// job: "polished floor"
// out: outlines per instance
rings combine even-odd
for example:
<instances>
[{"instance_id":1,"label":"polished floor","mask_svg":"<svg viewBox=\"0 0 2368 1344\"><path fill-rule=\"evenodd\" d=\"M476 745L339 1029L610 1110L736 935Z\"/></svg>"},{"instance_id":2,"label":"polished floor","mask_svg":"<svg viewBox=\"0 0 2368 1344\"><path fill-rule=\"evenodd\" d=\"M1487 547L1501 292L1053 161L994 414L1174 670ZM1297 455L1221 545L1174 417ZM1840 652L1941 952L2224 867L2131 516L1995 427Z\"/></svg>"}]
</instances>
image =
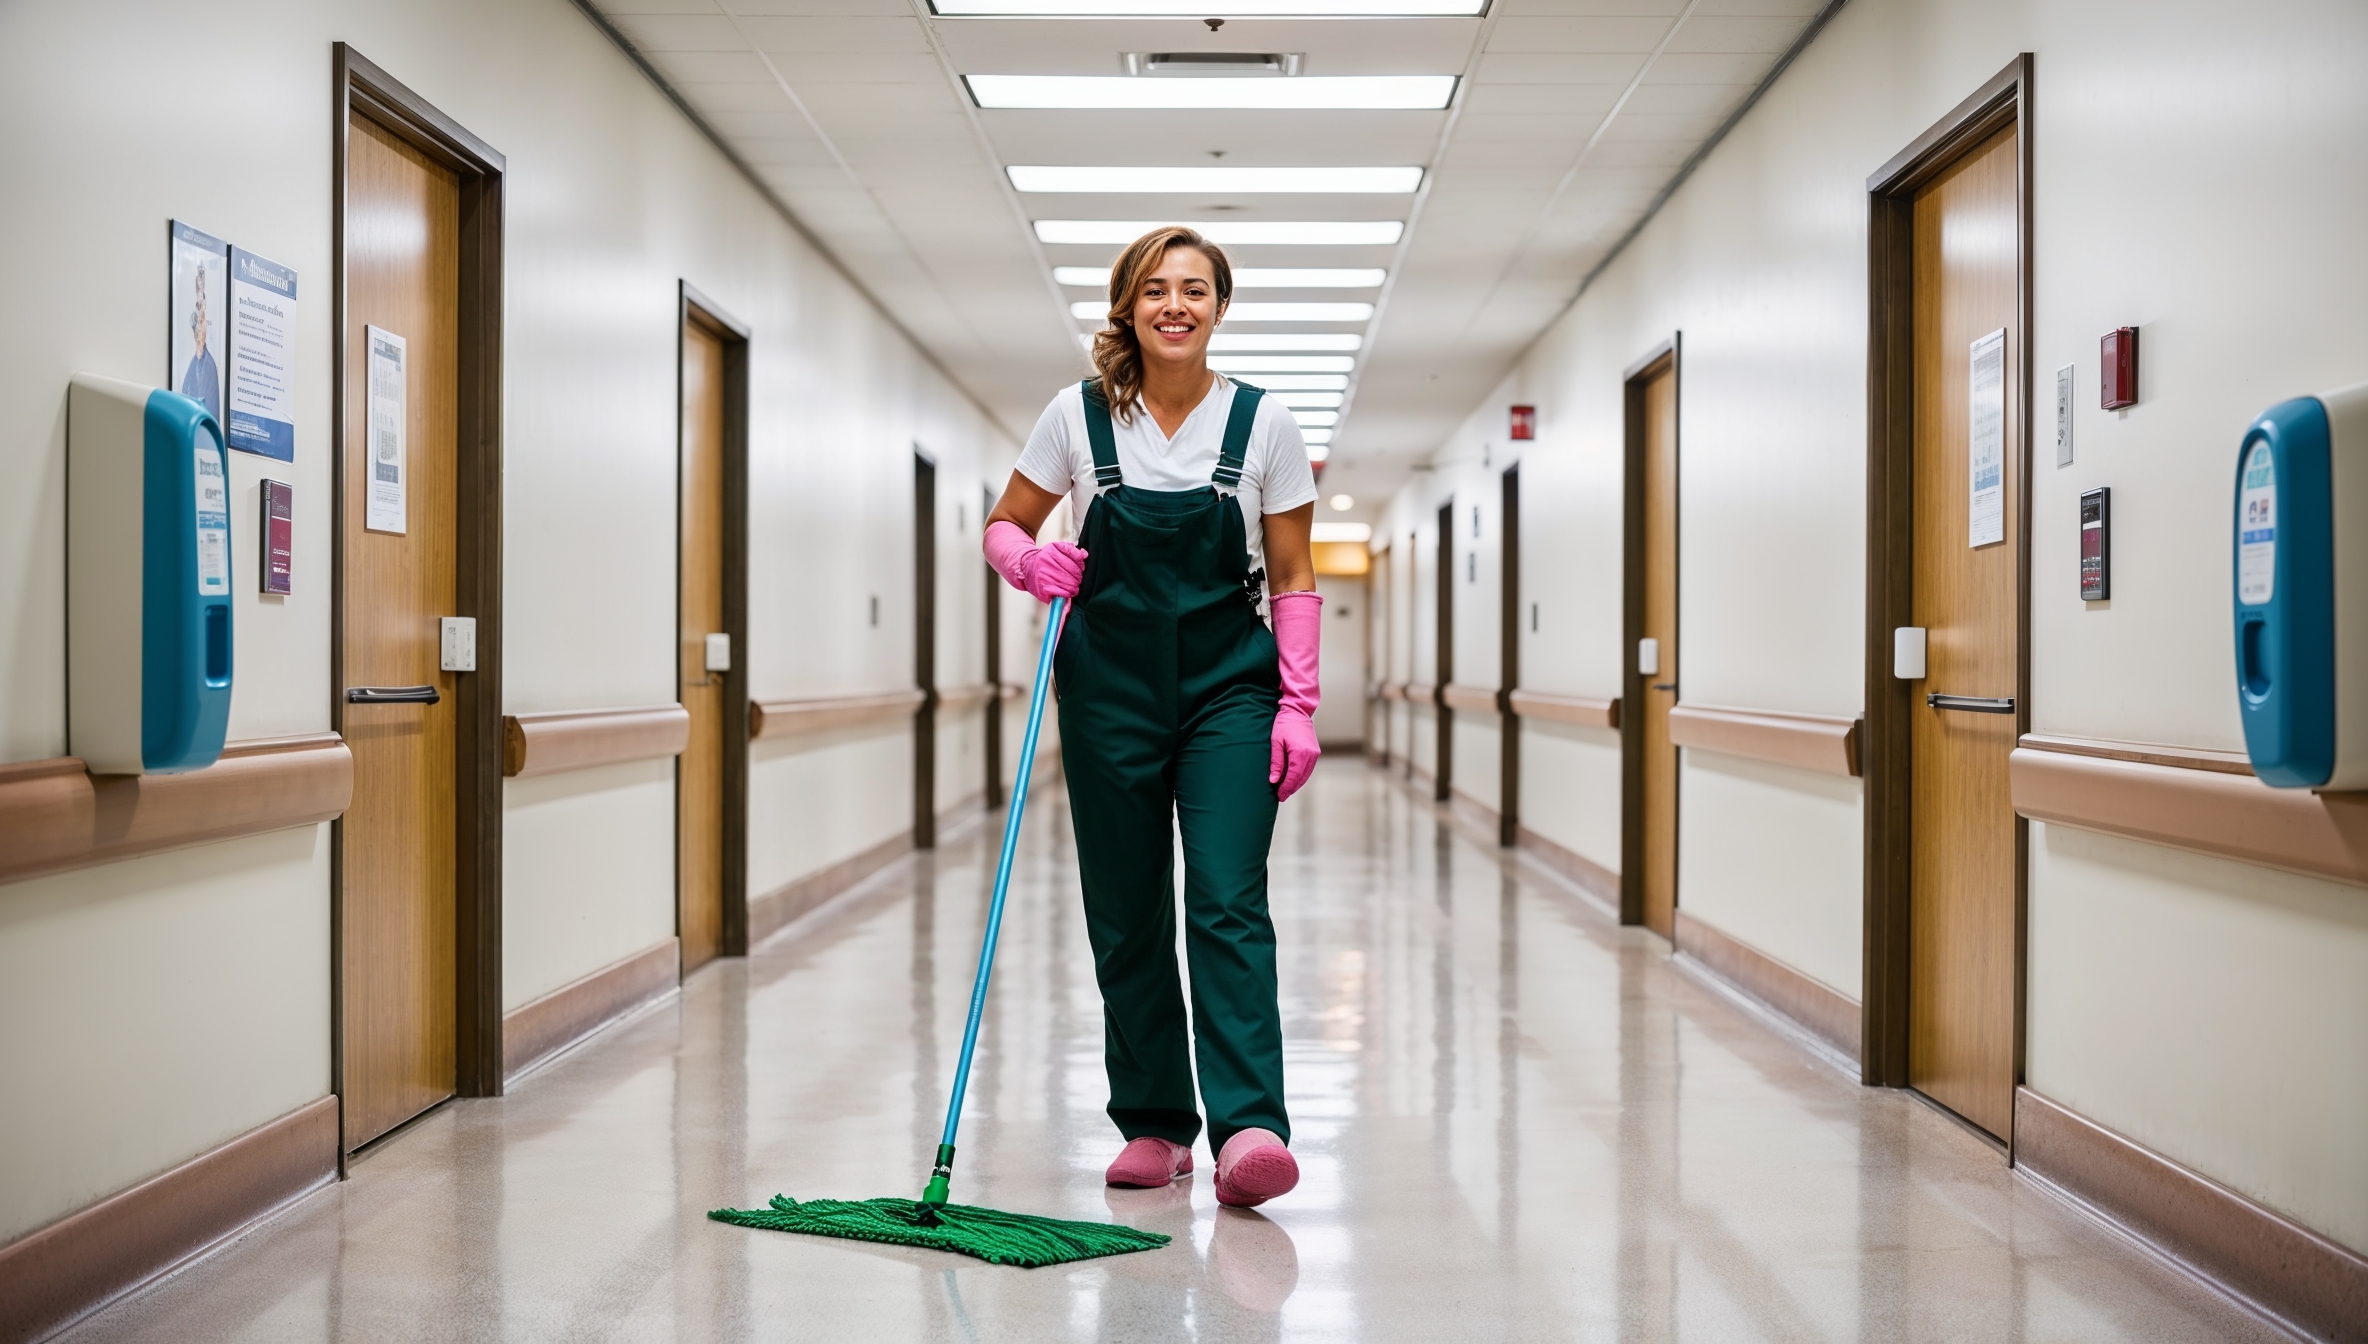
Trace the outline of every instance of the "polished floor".
<instances>
[{"instance_id":1,"label":"polished floor","mask_svg":"<svg viewBox=\"0 0 2368 1344\"><path fill-rule=\"evenodd\" d=\"M1102 1110L1099 1014L1077 901L1065 800L1046 789L1031 812L963 1136L956 1199L1011 1209L1124 1221L1176 1234L1166 1250L1042 1270L1004 1269L941 1254L749 1231L706 1221L706 1209L770 1197L913 1195L925 1177L960 1032L997 836L984 826L889 871L750 957L695 974L680 996L522 1080L506 1098L450 1104L356 1163L351 1179L70 1334L79 1340L739 1340L893 1341L2217 1340L2277 1337L2223 1301L2010 1174L1998 1153L1906 1094L1868 1089L1692 978L1651 934L1620 928L1557 879L1474 840L1382 772L1350 758L1331 761L1285 814L1272 869L1300 1190L1260 1212L1218 1210L1206 1174L1168 1191L1106 1191L1097 1177L1117 1143Z\"/></svg>"}]
</instances>

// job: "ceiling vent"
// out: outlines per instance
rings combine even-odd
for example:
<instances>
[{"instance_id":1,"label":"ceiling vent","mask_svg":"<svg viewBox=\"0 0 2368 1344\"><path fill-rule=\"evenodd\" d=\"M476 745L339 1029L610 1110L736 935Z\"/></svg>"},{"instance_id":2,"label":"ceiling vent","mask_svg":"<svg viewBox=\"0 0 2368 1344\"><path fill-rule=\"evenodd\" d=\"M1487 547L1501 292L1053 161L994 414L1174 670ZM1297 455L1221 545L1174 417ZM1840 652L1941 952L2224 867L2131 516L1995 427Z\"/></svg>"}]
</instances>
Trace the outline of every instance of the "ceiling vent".
<instances>
[{"instance_id":1,"label":"ceiling vent","mask_svg":"<svg viewBox=\"0 0 2368 1344\"><path fill-rule=\"evenodd\" d=\"M1128 75L1170 77L1226 77L1291 76L1300 74L1303 53L1203 52L1122 53L1123 65Z\"/></svg>"}]
</instances>

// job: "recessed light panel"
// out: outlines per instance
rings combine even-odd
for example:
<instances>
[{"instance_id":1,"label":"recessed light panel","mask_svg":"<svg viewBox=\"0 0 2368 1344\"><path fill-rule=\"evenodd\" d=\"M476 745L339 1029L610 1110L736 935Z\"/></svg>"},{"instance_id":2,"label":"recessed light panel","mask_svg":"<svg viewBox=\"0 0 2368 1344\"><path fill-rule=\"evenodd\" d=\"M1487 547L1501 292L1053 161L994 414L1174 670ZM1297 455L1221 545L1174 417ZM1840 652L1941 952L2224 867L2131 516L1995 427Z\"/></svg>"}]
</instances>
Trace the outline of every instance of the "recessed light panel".
<instances>
[{"instance_id":1,"label":"recessed light panel","mask_svg":"<svg viewBox=\"0 0 2368 1344\"><path fill-rule=\"evenodd\" d=\"M1371 524L1356 522L1328 522L1311 524L1310 540L1314 542L1337 543L1369 543L1372 535ZM1342 507L1336 502L1348 496L1335 496L1335 508Z\"/></svg>"},{"instance_id":2,"label":"recessed light panel","mask_svg":"<svg viewBox=\"0 0 2368 1344\"><path fill-rule=\"evenodd\" d=\"M1230 221L1197 223L1193 226L1212 241L1225 246L1249 245L1382 246L1397 244L1404 228L1402 221ZM1167 226L1168 222L1109 220L1039 220L1033 223L1040 241L1049 244L1129 244L1150 231Z\"/></svg>"},{"instance_id":3,"label":"recessed light panel","mask_svg":"<svg viewBox=\"0 0 2368 1344\"><path fill-rule=\"evenodd\" d=\"M1335 425L1339 417L1339 412L1331 410L1295 410L1291 413L1303 428L1328 428Z\"/></svg>"},{"instance_id":4,"label":"recessed light panel","mask_svg":"<svg viewBox=\"0 0 2368 1344\"><path fill-rule=\"evenodd\" d=\"M1363 336L1353 333L1264 333L1232 334L1220 332L1212 336L1209 347L1211 353L1263 351L1286 352L1327 351L1352 352L1362 348Z\"/></svg>"},{"instance_id":5,"label":"recessed light panel","mask_svg":"<svg viewBox=\"0 0 2368 1344\"><path fill-rule=\"evenodd\" d=\"M1345 194L1408 194L1419 188L1423 170L1418 167L1365 167L1071 166L1009 165L1005 171L1016 190L1032 193L1247 194L1290 193Z\"/></svg>"},{"instance_id":6,"label":"recessed light panel","mask_svg":"<svg viewBox=\"0 0 2368 1344\"><path fill-rule=\"evenodd\" d=\"M1344 401L1344 392L1273 392L1272 396L1279 403L1291 409L1337 409Z\"/></svg>"},{"instance_id":7,"label":"recessed light panel","mask_svg":"<svg viewBox=\"0 0 2368 1344\"><path fill-rule=\"evenodd\" d=\"M1457 75L1415 75L1161 79L1111 76L999 75L980 74L962 76L978 106L988 109L1281 110L1439 110L1447 107L1454 93Z\"/></svg>"},{"instance_id":8,"label":"recessed light panel","mask_svg":"<svg viewBox=\"0 0 2368 1344\"><path fill-rule=\"evenodd\" d=\"M1250 374L1265 373L1347 373L1353 370L1354 362L1351 356L1223 355L1209 358L1209 366L1221 372Z\"/></svg>"},{"instance_id":9,"label":"recessed light panel","mask_svg":"<svg viewBox=\"0 0 2368 1344\"><path fill-rule=\"evenodd\" d=\"M1237 302L1229 305L1224 321L1229 322L1356 322L1369 320L1373 313L1373 304L1357 302L1267 303L1263 302ZM1108 304L1097 300L1082 300L1071 303L1072 315L1080 320L1101 321L1108 315Z\"/></svg>"},{"instance_id":10,"label":"recessed light panel","mask_svg":"<svg viewBox=\"0 0 2368 1344\"><path fill-rule=\"evenodd\" d=\"M1078 16L1204 18L1208 9L1183 7L1174 0L930 0L934 13L947 16ZM1428 15L1464 16L1481 14L1486 0L1227 0L1219 7L1225 17L1354 17Z\"/></svg>"},{"instance_id":11,"label":"recessed light panel","mask_svg":"<svg viewBox=\"0 0 2368 1344\"><path fill-rule=\"evenodd\" d=\"M1386 277L1386 270L1379 268L1235 268L1232 273L1235 288L1378 288ZM1053 269L1056 282L1065 286L1107 289L1110 271L1100 267L1060 266ZM1310 348L1357 348L1352 345Z\"/></svg>"},{"instance_id":12,"label":"recessed light panel","mask_svg":"<svg viewBox=\"0 0 2368 1344\"><path fill-rule=\"evenodd\" d=\"M1347 375L1335 374L1275 374L1244 378L1264 390L1273 392L1294 391L1344 391L1347 385Z\"/></svg>"}]
</instances>

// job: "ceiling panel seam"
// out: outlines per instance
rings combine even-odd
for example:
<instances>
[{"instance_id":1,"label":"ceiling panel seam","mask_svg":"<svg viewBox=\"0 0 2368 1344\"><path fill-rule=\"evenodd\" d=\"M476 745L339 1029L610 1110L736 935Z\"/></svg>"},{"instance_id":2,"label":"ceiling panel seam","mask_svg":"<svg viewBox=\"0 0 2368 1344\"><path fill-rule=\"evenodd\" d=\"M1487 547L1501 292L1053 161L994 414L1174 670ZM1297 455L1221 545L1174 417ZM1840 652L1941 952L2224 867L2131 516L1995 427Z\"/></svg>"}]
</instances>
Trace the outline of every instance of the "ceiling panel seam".
<instances>
[{"instance_id":1,"label":"ceiling panel seam","mask_svg":"<svg viewBox=\"0 0 2368 1344\"><path fill-rule=\"evenodd\" d=\"M970 96L943 43L926 0L908 0L932 50L999 187L1000 193L1021 231L1052 304L1064 344L1075 347L1075 320L1070 316L1067 300L1053 274L1050 259L1036 235L1024 205L1003 167L1000 154L981 121L975 99Z\"/></svg>"},{"instance_id":2,"label":"ceiling panel seam","mask_svg":"<svg viewBox=\"0 0 2368 1344\"><path fill-rule=\"evenodd\" d=\"M930 263L912 243L899 222L888 210L861 175L853 167L766 50L750 36L728 0L712 0L734 30L767 70L851 183L879 214L882 222L949 310L954 308L953 300Z\"/></svg>"},{"instance_id":3,"label":"ceiling panel seam","mask_svg":"<svg viewBox=\"0 0 2368 1344\"><path fill-rule=\"evenodd\" d=\"M844 261L706 120L607 15L597 8L594 0L570 1L776 212L794 233L834 271L937 373L1012 443L1025 442L970 386L951 371Z\"/></svg>"},{"instance_id":4,"label":"ceiling panel seam","mask_svg":"<svg viewBox=\"0 0 2368 1344\"><path fill-rule=\"evenodd\" d=\"M1703 0L1688 0L1617 100L1607 112L1562 175L1519 242L1511 249L1501 270L1481 299L1469 309L1466 321L1454 340L1459 344L1483 314L1544 229L1555 208L1588 159Z\"/></svg>"},{"instance_id":5,"label":"ceiling panel seam","mask_svg":"<svg viewBox=\"0 0 2368 1344\"><path fill-rule=\"evenodd\" d=\"M1500 1L1491 5L1475 32L1452 103L1444 119L1414 200L1410 204L1407 220L1366 326L1366 348L1348 382L1339 412L1335 441L1339 432L1346 429L1364 369L1368 367L1382 332L1382 325L1423 217L1441 166L1475 85L1474 76L1505 5Z\"/></svg>"}]
</instances>

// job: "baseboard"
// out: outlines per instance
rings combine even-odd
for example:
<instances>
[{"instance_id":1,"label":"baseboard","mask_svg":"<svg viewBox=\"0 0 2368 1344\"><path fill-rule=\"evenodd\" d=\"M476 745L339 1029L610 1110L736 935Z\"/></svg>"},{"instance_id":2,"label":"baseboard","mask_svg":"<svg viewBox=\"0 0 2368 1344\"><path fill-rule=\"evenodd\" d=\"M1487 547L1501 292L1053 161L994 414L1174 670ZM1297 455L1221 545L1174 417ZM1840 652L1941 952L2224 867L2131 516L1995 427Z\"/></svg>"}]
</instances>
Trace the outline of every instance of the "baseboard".
<instances>
[{"instance_id":1,"label":"baseboard","mask_svg":"<svg viewBox=\"0 0 2368 1344\"><path fill-rule=\"evenodd\" d=\"M506 1083L619 1019L678 986L680 971L679 939L669 937L649 947L569 983L506 1013L503 1019L503 1066Z\"/></svg>"},{"instance_id":2,"label":"baseboard","mask_svg":"<svg viewBox=\"0 0 2368 1344\"><path fill-rule=\"evenodd\" d=\"M1518 848L1532 856L1544 866L1577 885L1608 908L1617 917L1621 895L1619 874L1574 851L1546 838L1525 825L1517 827Z\"/></svg>"},{"instance_id":3,"label":"baseboard","mask_svg":"<svg viewBox=\"0 0 2368 1344\"><path fill-rule=\"evenodd\" d=\"M748 945L752 949L774 933L912 850L912 833L905 831L847 858L750 900L747 919Z\"/></svg>"},{"instance_id":4,"label":"baseboard","mask_svg":"<svg viewBox=\"0 0 2368 1344\"><path fill-rule=\"evenodd\" d=\"M338 1100L328 1095L256 1128L152 1178L0 1247L0 1342L32 1341L56 1332L251 1226L290 1202L335 1180L339 1137Z\"/></svg>"},{"instance_id":5,"label":"baseboard","mask_svg":"<svg viewBox=\"0 0 2368 1344\"><path fill-rule=\"evenodd\" d=\"M983 787L939 810L936 817L936 827L941 841L974 820L985 811L985 791Z\"/></svg>"},{"instance_id":6,"label":"baseboard","mask_svg":"<svg viewBox=\"0 0 2368 1344\"><path fill-rule=\"evenodd\" d=\"M1675 946L1680 954L1689 957L1737 991L1789 1021L1852 1060L1860 1060L1862 1009L1859 1002L1679 909L1675 916Z\"/></svg>"},{"instance_id":7,"label":"baseboard","mask_svg":"<svg viewBox=\"0 0 2368 1344\"><path fill-rule=\"evenodd\" d=\"M2368 1341L2368 1258L2174 1161L2105 1128L2025 1087L2016 1092L2013 1157L2017 1170L2060 1193L2099 1218L2284 1325L2314 1339Z\"/></svg>"}]
</instances>

